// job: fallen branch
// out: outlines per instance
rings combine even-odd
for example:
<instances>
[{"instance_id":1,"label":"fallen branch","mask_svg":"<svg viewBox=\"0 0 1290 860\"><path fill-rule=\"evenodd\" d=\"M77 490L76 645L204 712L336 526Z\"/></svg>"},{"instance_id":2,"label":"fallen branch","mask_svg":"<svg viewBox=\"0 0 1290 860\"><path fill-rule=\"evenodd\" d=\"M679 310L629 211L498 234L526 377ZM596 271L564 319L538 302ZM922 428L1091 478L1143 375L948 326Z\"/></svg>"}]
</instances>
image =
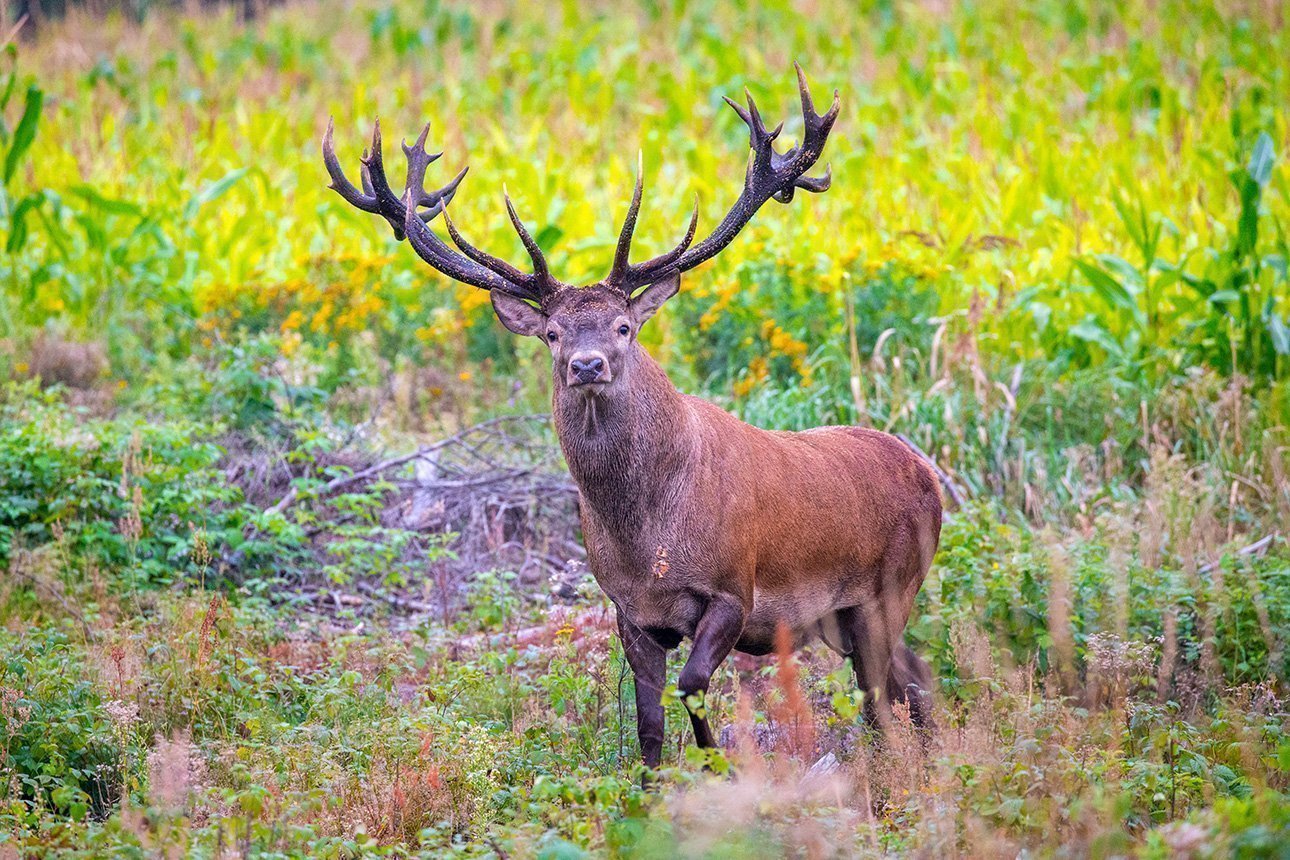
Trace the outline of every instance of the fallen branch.
<instances>
[{"instance_id":1,"label":"fallen branch","mask_svg":"<svg viewBox=\"0 0 1290 860\"><path fill-rule=\"evenodd\" d=\"M1238 557L1250 556L1260 554L1266 550L1272 543L1279 534L1274 532L1254 542L1235 551L1234 555ZM1199 568L1199 572L1203 574L1207 574L1214 570L1220 562L1216 560L1205 564Z\"/></svg>"},{"instance_id":2,"label":"fallen branch","mask_svg":"<svg viewBox=\"0 0 1290 860\"><path fill-rule=\"evenodd\" d=\"M462 449L482 463L490 462L472 441L473 437L507 424L546 420L549 416L543 414L499 416L465 428L452 435L431 444L421 446L411 452L388 458L348 474L335 477L313 490L305 492L298 486L293 486L276 502L263 510L262 517L279 516L307 498L327 497L380 478L394 470L418 460L430 460L433 455L455 448ZM540 477L532 468L511 468L498 474L474 475L465 474L456 479L432 481L398 482L404 486L411 486L423 492L441 492L473 490L509 481ZM222 566L231 569L239 568L246 558L245 545L255 541L264 531L252 523L244 533L244 547L222 553ZM557 492L576 492L571 483L547 484L540 489ZM313 528L308 534L311 539L329 527L320 525ZM508 435L494 432L505 443L511 441Z\"/></svg>"},{"instance_id":3,"label":"fallen branch","mask_svg":"<svg viewBox=\"0 0 1290 860\"><path fill-rule=\"evenodd\" d=\"M613 619L606 607L594 607L581 610L564 609L556 607L549 612L546 621L542 624L502 633L479 633L455 639L448 643L457 652L478 649L496 649L506 647L523 647L549 641L562 629L571 628L571 637L574 642L581 640L590 632L611 629Z\"/></svg>"},{"instance_id":4,"label":"fallen branch","mask_svg":"<svg viewBox=\"0 0 1290 860\"><path fill-rule=\"evenodd\" d=\"M338 476L320 488L319 495L328 495L375 477L389 470L419 459L423 459L440 450L459 443L470 435L498 424L514 421L534 420L548 417L541 414L516 416L501 416L476 424L438 442L420 447L413 452L385 460L348 475ZM279 514L299 500L298 487L292 487L280 501L265 510L265 514Z\"/></svg>"},{"instance_id":5,"label":"fallen branch","mask_svg":"<svg viewBox=\"0 0 1290 860\"><path fill-rule=\"evenodd\" d=\"M440 607L420 601L385 592L366 582L357 582L357 589L375 598L386 601L397 609L414 612L435 613L440 612Z\"/></svg>"}]
</instances>

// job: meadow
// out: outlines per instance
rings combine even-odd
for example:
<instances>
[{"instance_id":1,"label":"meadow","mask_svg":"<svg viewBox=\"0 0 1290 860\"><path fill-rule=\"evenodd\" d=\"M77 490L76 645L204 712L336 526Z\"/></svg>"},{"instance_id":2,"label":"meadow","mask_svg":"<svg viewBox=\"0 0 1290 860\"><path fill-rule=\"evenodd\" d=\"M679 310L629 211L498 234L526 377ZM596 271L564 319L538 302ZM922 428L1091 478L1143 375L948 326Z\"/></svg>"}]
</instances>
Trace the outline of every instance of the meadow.
<instances>
[{"instance_id":1,"label":"meadow","mask_svg":"<svg viewBox=\"0 0 1290 860\"><path fill-rule=\"evenodd\" d=\"M0 695L0 857L764 857L793 856L1290 857L1290 167L1290 30L1282 3L1188 0L1094 4L692 0L640 4L296 0L282 4L41 4L0 54ZM947 513L939 552L906 635L933 668L937 734L926 746L905 719L881 742L868 736L849 668L825 649L727 661L709 698L723 748L695 749L681 703L669 696L664 768L645 780L636 743L632 684L608 604L583 565L572 487L553 441L547 351L497 325L485 292L438 277L382 224L329 192L319 146L329 118L350 176L379 116L392 179L403 176L397 144L430 122L433 185L470 166L450 213L476 244L517 263L525 257L501 204L505 187L562 280L589 283L606 275L640 155L647 185L635 253L642 259L676 243L697 194L701 230L711 229L740 190L748 132L720 98L748 88L787 141L801 133L791 63L803 64L819 101L836 88L843 108L825 153L834 187L765 208L723 255L695 271L641 337L677 383L768 429L856 423L903 435L942 470Z\"/></svg>"}]
</instances>

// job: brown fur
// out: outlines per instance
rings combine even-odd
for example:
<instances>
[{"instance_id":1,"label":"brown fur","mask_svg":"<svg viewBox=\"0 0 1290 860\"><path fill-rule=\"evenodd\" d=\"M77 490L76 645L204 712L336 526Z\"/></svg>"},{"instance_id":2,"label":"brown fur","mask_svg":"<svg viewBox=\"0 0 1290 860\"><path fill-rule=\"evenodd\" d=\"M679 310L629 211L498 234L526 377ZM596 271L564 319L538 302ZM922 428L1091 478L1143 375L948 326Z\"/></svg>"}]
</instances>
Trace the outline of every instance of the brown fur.
<instances>
[{"instance_id":1,"label":"brown fur","mask_svg":"<svg viewBox=\"0 0 1290 860\"><path fill-rule=\"evenodd\" d=\"M645 762L657 764L662 734L660 698L665 651L690 638L695 644L677 685L683 694L704 694L713 671L732 648L757 655L772 651L777 628L785 627L796 647L820 636L834 649L853 658L863 689L876 692L865 712L881 724L891 700L908 701L919 725L931 723L923 695L931 681L925 664L903 644L902 633L939 541L942 511L938 480L928 464L895 437L864 427L828 427L793 433L758 430L702 399L680 393L635 338L617 333L625 319L634 331L642 323L634 302L662 303L648 291L630 302L594 286L557 297L544 313L525 306L534 317L524 327L501 306L502 321L527 333L552 336L555 424L569 468L582 493L582 521L591 569L617 609L627 655L637 676L638 719ZM575 356L604 357L606 384L582 385L568 367ZM698 743L711 745L711 731L697 706L693 716ZM676 285L659 285L665 299Z\"/></svg>"}]
</instances>

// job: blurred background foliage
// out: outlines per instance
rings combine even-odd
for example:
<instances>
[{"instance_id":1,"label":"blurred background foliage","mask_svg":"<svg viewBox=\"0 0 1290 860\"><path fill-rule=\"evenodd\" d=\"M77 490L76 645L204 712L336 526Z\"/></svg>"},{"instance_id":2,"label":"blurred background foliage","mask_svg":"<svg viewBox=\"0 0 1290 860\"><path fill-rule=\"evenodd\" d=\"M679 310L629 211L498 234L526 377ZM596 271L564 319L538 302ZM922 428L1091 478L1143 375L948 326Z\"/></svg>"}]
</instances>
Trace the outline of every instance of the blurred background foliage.
<instances>
[{"instance_id":1,"label":"blurred background foliage","mask_svg":"<svg viewBox=\"0 0 1290 860\"><path fill-rule=\"evenodd\" d=\"M737 119L719 100L747 86L793 130L791 59L803 61L818 93L840 89L844 108L827 154L836 175L833 191L765 212L728 255L686 280L687 299L656 328L665 357L722 388L745 374L794 381L804 376L800 350L845 342L847 295L857 304L859 350L870 351L881 332L874 295L934 294L940 301L913 318L894 313L896 344L926 345L924 328L965 317L977 295L991 358L1081 368L1111 360L1175 371L1198 365L1270 379L1285 375L1287 172L1277 154L1284 140L1285 32L1254 34L1269 22L1189 1L1084 14L1064 5L939 7L934 4L645 4L630 14L566 3L541 16L502 4L346 4L335 15L276 9L245 29L230 9L196 21L158 13L137 26L115 17L94 24L81 13L11 58L5 168L9 264L0 335L18 341L47 326L105 341L112 374L133 379L160 356L185 356L219 334L272 331L323 361L350 363L355 340L382 362L428 362L451 355L512 365L526 347L496 336L480 292L443 283L379 227L326 190L317 145L328 116L335 116L342 155L353 166L376 117L384 118L388 145L432 122L432 142L445 149L441 180L469 161L473 170L454 204L456 219L481 245L512 256L520 249L498 206L505 183L567 280L603 277L639 149L644 153L648 195L641 253L673 241L697 192L705 225L718 219L739 187L746 149ZM764 352L791 360L752 365Z\"/></svg>"}]
</instances>

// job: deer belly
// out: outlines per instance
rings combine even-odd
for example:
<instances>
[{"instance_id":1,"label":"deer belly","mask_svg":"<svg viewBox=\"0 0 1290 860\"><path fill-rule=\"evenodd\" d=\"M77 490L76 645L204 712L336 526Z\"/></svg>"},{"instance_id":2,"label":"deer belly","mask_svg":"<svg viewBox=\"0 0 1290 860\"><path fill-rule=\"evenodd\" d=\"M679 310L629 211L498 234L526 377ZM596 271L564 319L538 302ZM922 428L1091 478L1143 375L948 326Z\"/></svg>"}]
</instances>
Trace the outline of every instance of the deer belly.
<instances>
[{"instance_id":1,"label":"deer belly","mask_svg":"<svg viewBox=\"0 0 1290 860\"><path fill-rule=\"evenodd\" d=\"M835 606L830 596L795 593L788 594L756 589L754 593L754 605L737 646L738 650L753 654L764 654L775 650L777 633L782 628L787 632L789 648L799 648L817 635L821 635L832 645L837 637L829 635L836 633L834 619Z\"/></svg>"}]
</instances>

